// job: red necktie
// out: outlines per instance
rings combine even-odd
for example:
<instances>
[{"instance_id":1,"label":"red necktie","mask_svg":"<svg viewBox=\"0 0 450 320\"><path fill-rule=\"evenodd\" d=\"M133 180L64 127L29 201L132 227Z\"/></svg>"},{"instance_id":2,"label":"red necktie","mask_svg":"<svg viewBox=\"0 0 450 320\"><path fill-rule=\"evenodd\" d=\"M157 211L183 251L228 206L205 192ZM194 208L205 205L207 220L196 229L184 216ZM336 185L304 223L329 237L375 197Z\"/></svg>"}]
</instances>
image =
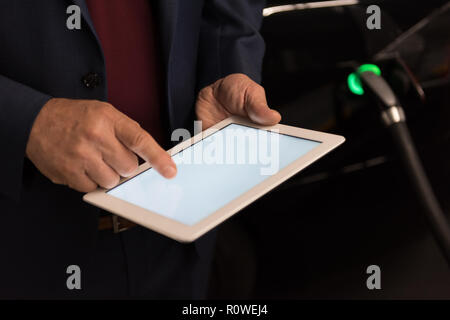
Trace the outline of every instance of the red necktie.
<instances>
[{"instance_id":1,"label":"red necktie","mask_svg":"<svg viewBox=\"0 0 450 320\"><path fill-rule=\"evenodd\" d=\"M153 136L159 143L163 143L164 138L163 121L160 99L161 78L159 71L159 62L156 48L155 29L153 22L151 8L148 0L135 0L131 1L117 0L87 0L87 5L103 50L106 63L106 74L108 94L108 102L137 122Z\"/></svg>"}]
</instances>

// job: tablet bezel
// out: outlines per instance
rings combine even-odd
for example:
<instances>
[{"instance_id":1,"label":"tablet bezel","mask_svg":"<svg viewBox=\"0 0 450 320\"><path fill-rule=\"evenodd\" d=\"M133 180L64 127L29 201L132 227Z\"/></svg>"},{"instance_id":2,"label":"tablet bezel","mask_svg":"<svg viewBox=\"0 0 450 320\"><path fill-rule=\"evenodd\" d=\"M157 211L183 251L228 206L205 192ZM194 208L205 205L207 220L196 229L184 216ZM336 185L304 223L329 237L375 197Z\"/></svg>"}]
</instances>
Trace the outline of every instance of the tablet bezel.
<instances>
[{"instance_id":1,"label":"tablet bezel","mask_svg":"<svg viewBox=\"0 0 450 320\"><path fill-rule=\"evenodd\" d=\"M100 188L84 195L83 200L93 205L134 222L180 242L192 242L230 217L260 197L337 147L345 141L344 137L332 134L279 124L271 127L258 125L239 117L234 116L224 120L208 129L177 145L167 152L171 155L175 154L221 129L233 123L265 130L276 130L280 133L304 139L316 141L322 143L310 151L276 173L197 223L193 225L187 225L143 208L108 194L108 190ZM121 179L120 184L151 168L150 163L143 163L131 177Z\"/></svg>"}]
</instances>

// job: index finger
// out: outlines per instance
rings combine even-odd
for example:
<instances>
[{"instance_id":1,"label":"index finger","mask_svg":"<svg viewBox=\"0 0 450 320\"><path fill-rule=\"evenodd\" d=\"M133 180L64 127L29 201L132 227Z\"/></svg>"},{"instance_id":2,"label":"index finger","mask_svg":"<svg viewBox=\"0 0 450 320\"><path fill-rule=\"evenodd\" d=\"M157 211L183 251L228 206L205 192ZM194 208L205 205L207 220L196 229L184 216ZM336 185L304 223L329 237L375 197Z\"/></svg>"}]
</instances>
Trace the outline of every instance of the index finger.
<instances>
[{"instance_id":1,"label":"index finger","mask_svg":"<svg viewBox=\"0 0 450 320\"><path fill-rule=\"evenodd\" d=\"M115 123L115 132L116 136L124 145L143 159L148 162L163 176L167 178L173 178L176 174L177 171L176 166L169 154L158 144L150 134L140 127L138 123L124 116Z\"/></svg>"}]
</instances>

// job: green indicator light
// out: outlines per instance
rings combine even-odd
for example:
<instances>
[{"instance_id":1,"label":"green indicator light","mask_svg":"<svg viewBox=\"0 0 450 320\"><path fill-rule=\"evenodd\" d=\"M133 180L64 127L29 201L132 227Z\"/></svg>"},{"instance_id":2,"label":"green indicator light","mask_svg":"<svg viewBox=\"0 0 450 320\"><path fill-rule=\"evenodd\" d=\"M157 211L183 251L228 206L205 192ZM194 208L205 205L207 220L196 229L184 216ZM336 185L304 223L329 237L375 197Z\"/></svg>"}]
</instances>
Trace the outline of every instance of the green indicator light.
<instances>
[{"instance_id":1,"label":"green indicator light","mask_svg":"<svg viewBox=\"0 0 450 320\"><path fill-rule=\"evenodd\" d=\"M357 73L351 73L348 77L347 81L348 85L349 88L352 93L358 95L362 95L364 94L364 90L362 86L359 77L355 74Z\"/></svg>"},{"instance_id":2,"label":"green indicator light","mask_svg":"<svg viewBox=\"0 0 450 320\"><path fill-rule=\"evenodd\" d=\"M382 75L381 74L381 71L379 67L377 65L371 64L362 64L358 69L358 73L362 73L367 71L371 71L372 72L378 76Z\"/></svg>"},{"instance_id":3,"label":"green indicator light","mask_svg":"<svg viewBox=\"0 0 450 320\"><path fill-rule=\"evenodd\" d=\"M364 94L364 90L359 77L359 74L365 72L369 71L372 72L378 76L382 75L381 74L381 71L379 67L373 64L363 64L365 65L361 65L358 69L357 72L352 73L348 76L347 83L350 90L353 94L358 95L362 95Z\"/></svg>"}]
</instances>

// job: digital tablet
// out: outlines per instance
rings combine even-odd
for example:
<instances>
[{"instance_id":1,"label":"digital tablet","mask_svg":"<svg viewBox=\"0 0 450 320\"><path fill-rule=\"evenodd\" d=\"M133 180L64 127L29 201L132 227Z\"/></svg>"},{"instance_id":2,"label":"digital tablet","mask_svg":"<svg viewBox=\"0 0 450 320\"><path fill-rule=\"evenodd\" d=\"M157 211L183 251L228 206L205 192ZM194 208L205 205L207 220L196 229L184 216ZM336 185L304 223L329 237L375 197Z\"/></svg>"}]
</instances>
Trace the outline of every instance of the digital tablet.
<instances>
[{"instance_id":1,"label":"digital tablet","mask_svg":"<svg viewBox=\"0 0 450 320\"><path fill-rule=\"evenodd\" d=\"M100 189L84 195L83 199L87 202L180 242L192 242L283 182L332 150L344 142L344 137L280 124L269 127L260 126L238 117L231 117L168 150L177 166L177 176L172 179L165 179L152 168L149 163L142 164L132 177L124 179L115 187L109 190Z\"/></svg>"}]
</instances>

